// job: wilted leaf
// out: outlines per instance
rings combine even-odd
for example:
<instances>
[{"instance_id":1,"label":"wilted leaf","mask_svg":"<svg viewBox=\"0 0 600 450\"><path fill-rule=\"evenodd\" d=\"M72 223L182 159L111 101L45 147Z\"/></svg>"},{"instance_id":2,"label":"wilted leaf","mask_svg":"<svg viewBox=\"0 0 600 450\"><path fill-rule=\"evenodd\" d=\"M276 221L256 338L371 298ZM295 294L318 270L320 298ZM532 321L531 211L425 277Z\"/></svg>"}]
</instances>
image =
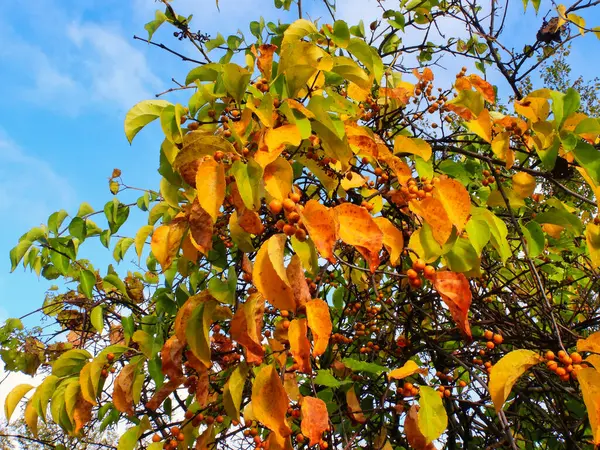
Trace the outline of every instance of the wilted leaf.
<instances>
[{"instance_id":1,"label":"wilted leaf","mask_svg":"<svg viewBox=\"0 0 600 450\"><path fill-rule=\"evenodd\" d=\"M512 176L512 187L514 192L521 198L525 198L530 197L534 193L536 185L536 181L534 177L527 173L523 172L519 172Z\"/></svg>"},{"instance_id":2,"label":"wilted leaf","mask_svg":"<svg viewBox=\"0 0 600 450\"><path fill-rule=\"evenodd\" d=\"M468 320L468 314L472 299L472 295L469 283L464 274L447 271L441 271L436 274L434 282L434 287L448 307L454 320L462 331L470 338L471 334L470 326Z\"/></svg>"},{"instance_id":3,"label":"wilted leaf","mask_svg":"<svg viewBox=\"0 0 600 450\"><path fill-rule=\"evenodd\" d=\"M92 417L92 409L93 405L85 400L80 392L77 399L73 413L73 417L75 425L74 433L78 435L85 425L91 421Z\"/></svg>"},{"instance_id":4,"label":"wilted leaf","mask_svg":"<svg viewBox=\"0 0 600 450\"><path fill-rule=\"evenodd\" d=\"M310 359L310 343L307 336L308 327L307 326L307 319L301 318L296 318L291 321L288 331L288 337L290 345L290 351L295 361L298 365L298 370L301 372L310 374L312 371Z\"/></svg>"},{"instance_id":5,"label":"wilted leaf","mask_svg":"<svg viewBox=\"0 0 600 450\"><path fill-rule=\"evenodd\" d=\"M289 404L288 398L275 367L271 365L266 365L257 374L253 384L252 393L252 408L253 414L259 422L281 436L285 437L290 435L292 431L287 422L286 415Z\"/></svg>"},{"instance_id":6,"label":"wilted leaf","mask_svg":"<svg viewBox=\"0 0 600 450\"><path fill-rule=\"evenodd\" d=\"M302 417L301 426L301 430L304 435L310 439L309 446L315 445L319 443L322 437L323 433L329 429L329 416L325 402L321 399L308 396L302 397L301 411Z\"/></svg>"},{"instance_id":7,"label":"wilted leaf","mask_svg":"<svg viewBox=\"0 0 600 450\"><path fill-rule=\"evenodd\" d=\"M168 376L172 379L177 379L183 375L182 363L183 351L185 345L179 341L176 335L172 335L165 343L161 351L162 373Z\"/></svg>"},{"instance_id":8,"label":"wilted leaf","mask_svg":"<svg viewBox=\"0 0 600 450\"><path fill-rule=\"evenodd\" d=\"M272 65L273 59L273 55L277 48L277 45L268 44L264 44L259 46L258 51L259 51L259 55L257 59L257 66L263 77L269 80L271 79Z\"/></svg>"},{"instance_id":9,"label":"wilted leaf","mask_svg":"<svg viewBox=\"0 0 600 450\"><path fill-rule=\"evenodd\" d=\"M306 204L304 210L299 212L303 222L310 236L321 256L335 264L335 259L333 256L333 250L338 234L339 224L336 219L333 211L315 200L309 200Z\"/></svg>"},{"instance_id":10,"label":"wilted leaf","mask_svg":"<svg viewBox=\"0 0 600 450\"><path fill-rule=\"evenodd\" d=\"M200 204L197 197L192 204L189 216L190 232L192 245L199 251L205 255L207 255L209 250L212 248L213 228L213 220L208 212L206 212Z\"/></svg>"},{"instance_id":11,"label":"wilted leaf","mask_svg":"<svg viewBox=\"0 0 600 450\"><path fill-rule=\"evenodd\" d=\"M291 287L295 300L298 309L303 308L306 303L312 299L299 255L293 255L289 264L286 270L287 277Z\"/></svg>"},{"instance_id":12,"label":"wilted leaf","mask_svg":"<svg viewBox=\"0 0 600 450\"><path fill-rule=\"evenodd\" d=\"M133 385L137 373L138 365L130 363L124 367L114 381L113 400L113 404L118 411L125 413L131 417L134 413Z\"/></svg>"},{"instance_id":13,"label":"wilted leaf","mask_svg":"<svg viewBox=\"0 0 600 450\"><path fill-rule=\"evenodd\" d=\"M150 400L146 403L145 407L153 411L157 409L163 404L164 400L180 386L184 381L186 377L182 377L170 379L167 383L163 384L154 394Z\"/></svg>"},{"instance_id":14,"label":"wilted leaf","mask_svg":"<svg viewBox=\"0 0 600 450\"><path fill-rule=\"evenodd\" d=\"M351 419L355 422L362 424L366 423L367 420L363 413L355 391L353 385L346 393L346 401L348 409L348 414Z\"/></svg>"},{"instance_id":15,"label":"wilted leaf","mask_svg":"<svg viewBox=\"0 0 600 450\"><path fill-rule=\"evenodd\" d=\"M313 356L318 356L323 354L327 348L332 331L332 325L328 303L320 299L315 299L306 303L306 313L308 321L308 325L311 330L314 339Z\"/></svg>"},{"instance_id":16,"label":"wilted leaf","mask_svg":"<svg viewBox=\"0 0 600 450\"><path fill-rule=\"evenodd\" d=\"M375 272L379 264L379 253L383 244L383 234L372 217L365 208L349 203L344 203L334 208L339 227L338 232L340 239L346 243L355 247L365 258L369 265L371 272Z\"/></svg>"},{"instance_id":17,"label":"wilted leaf","mask_svg":"<svg viewBox=\"0 0 600 450\"><path fill-rule=\"evenodd\" d=\"M429 443L436 439L446 430L448 423L448 419L447 414L441 399L437 392L432 388L428 386L421 386L420 391L418 421L418 428Z\"/></svg>"},{"instance_id":18,"label":"wilted leaf","mask_svg":"<svg viewBox=\"0 0 600 450\"><path fill-rule=\"evenodd\" d=\"M521 349L512 351L503 357L493 366L490 374L489 389L491 398L497 412L501 410L514 384L520 376L533 366L543 361L543 359L536 352L528 350Z\"/></svg>"}]
</instances>

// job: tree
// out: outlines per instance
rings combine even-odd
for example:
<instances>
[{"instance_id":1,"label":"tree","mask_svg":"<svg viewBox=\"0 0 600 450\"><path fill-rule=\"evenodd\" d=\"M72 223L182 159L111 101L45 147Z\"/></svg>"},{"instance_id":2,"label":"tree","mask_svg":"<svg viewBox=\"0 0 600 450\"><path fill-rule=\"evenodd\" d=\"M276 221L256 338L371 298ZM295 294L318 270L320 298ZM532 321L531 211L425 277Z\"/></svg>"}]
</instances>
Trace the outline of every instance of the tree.
<instances>
[{"instance_id":1,"label":"tree","mask_svg":"<svg viewBox=\"0 0 600 450\"><path fill-rule=\"evenodd\" d=\"M12 270L21 264L49 280L60 279L64 287L49 294L39 312L57 323L52 341L24 330L18 318L7 322L1 332L2 357L12 370L47 373L40 387L17 386L7 398L7 417L25 396L24 419L34 434L39 420L53 419L67 435L85 437L92 431L119 423L125 429L117 449L232 448L417 448L591 448L600 442L600 395L597 272L600 261L600 230L596 193L600 184L599 121L583 112L580 95L572 86L560 93L542 85L528 92L525 80L556 52L590 30L583 17L597 2L552 6L554 16L519 53L502 44L508 5L492 1L486 8L462 0L402 2L398 10L387 10L367 28L335 19L334 4L326 3L334 21L322 26L303 17L301 1L275 0L280 8L298 7L299 19L291 24L250 22L250 35L208 36L191 30L191 17L179 15L168 1L147 26L148 38L138 38L194 64L183 83L170 90L191 93L187 106L160 98L137 103L125 117L125 135L130 142L150 122L159 122L166 138L160 145L159 188L131 188L116 168L108 184L114 197L99 211L84 203L73 216L62 210L51 215L47 224L25 233L11 252ZM138 260L121 270L100 267L77 257L82 244L97 238L123 266L133 247ZM446 55L474 64L480 74L461 69L450 87L437 82L434 73ZM159 26L174 25L176 38L189 44L197 56L152 40ZM467 28L467 38L443 37L444 20ZM145 222L133 237L118 234L127 220ZM485 78L500 75L500 91ZM524 2L525 7L539 9L540 1Z\"/></svg>"}]
</instances>

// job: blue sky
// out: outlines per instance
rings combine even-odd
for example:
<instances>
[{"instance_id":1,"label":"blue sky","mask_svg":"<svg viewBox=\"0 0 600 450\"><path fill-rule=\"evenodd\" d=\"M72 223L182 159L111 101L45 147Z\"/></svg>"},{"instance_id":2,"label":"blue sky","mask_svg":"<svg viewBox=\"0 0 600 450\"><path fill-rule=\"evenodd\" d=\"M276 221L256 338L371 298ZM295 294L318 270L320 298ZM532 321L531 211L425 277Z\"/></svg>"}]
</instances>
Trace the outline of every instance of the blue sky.
<instances>
[{"instance_id":1,"label":"blue sky","mask_svg":"<svg viewBox=\"0 0 600 450\"><path fill-rule=\"evenodd\" d=\"M127 183L132 186L157 188L159 178L157 174L158 148L162 139L157 126L139 134L132 146L127 143L123 131L124 115L130 106L172 86L171 76L181 81L193 66L132 38L134 34L145 36L144 24L153 18L153 12L159 5L152 0L32 0L28 2L13 2L0 17L0 146L0 213L2 217L0 246L0 319L21 315L39 306L50 283L20 269L11 274L8 253L23 232L46 221L51 212L61 209L74 213L83 200L100 209L111 198L106 182L114 167L120 168ZM297 12L284 13L275 9L272 0L220 0L221 13L217 11L214 0L176 0L172 5L182 13L194 13L194 27L215 36L218 30L226 36L240 30L249 35L247 24L262 15L268 20L292 21ZM523 15L521 1L514 0L506 36L514 36L515 45L533 41L542 18L534 17L531 6L527 15ZM575 73L590 77L595 76L595 64L589 64L589 57L600 50L599 41L593 36L585 36L575 47L571 60ZM363 18L367 27L377 11L375 0L338 0L338 16L354 24ZM435 71L441 85L449 85L463 61L450 58L444 62L447 72ZM313 19L322 18L321 23L331 22L318 0L304 0L304 11ZM96 266L104 270L112 255L98 246L91 246L84 254L106 264ZM154 36L157 41L173 44L172 29L167 27ZM600 25L600 14L585 14L588 24ZM465 31L448 26L443 29L447 36L459 36ZM549 10L550 2L542 1L541 12ZM386 0L384 4L393 7L397 2Z\"/></svg>"}]
</instances>

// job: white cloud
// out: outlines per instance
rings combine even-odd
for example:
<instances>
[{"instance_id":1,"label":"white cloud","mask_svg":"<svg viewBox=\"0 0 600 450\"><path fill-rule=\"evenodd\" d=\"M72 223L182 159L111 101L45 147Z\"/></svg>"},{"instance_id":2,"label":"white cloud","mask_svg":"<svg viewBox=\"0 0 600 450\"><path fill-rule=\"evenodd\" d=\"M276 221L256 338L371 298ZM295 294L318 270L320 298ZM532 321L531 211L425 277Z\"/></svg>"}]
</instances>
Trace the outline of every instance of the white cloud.
<instances>
[{"instance_id":1,"label":"white cloud","mask_svg":"<svg viewBox=\"0 0 600 450\"><path fill-rule=\"evenodd\" d=\"M56 209L70 206L74 202L75 192L66 179L58 173L54 169L48 162L28 154L9 138L0 129L0 215L9 218L11 225L22 226L34 226L45 220L50 213Z\"/></svg>"}]
</instances>

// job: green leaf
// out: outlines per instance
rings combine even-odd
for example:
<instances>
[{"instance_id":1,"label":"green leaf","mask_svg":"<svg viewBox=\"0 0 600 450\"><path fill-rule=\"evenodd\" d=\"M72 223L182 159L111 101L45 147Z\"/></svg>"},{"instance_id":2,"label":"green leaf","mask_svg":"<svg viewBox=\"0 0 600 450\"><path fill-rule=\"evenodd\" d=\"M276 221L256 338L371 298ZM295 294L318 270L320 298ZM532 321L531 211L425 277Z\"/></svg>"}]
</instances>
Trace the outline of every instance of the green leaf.
<instances>
[{"instance_id":1,"label":"green leaf","mask_svg":"<svg viewBox=\"0 0 600 450\"><path fill-rule=\"evenodd\" d=\"M386 367L376 364L364 361L361 361L350 358L342 358L342 363L347 367L353 371L357 372L358 371L366 372L375 374L379 374L384 372L388 370Z\"/></svg>"},{"instance_id":2,"label":"green leaf","mask_svg":"<svg viewBox=\"0 0 600 450\"><path fill-rule=\"evenodd\" d=\"M113 252L113 256L116 262L119 262L123 260L125 255L127 251L131 246L134 242L134 239L127 237L122 237L116 244Z\"/></svg>"},{"instance_id":3,"label":"green leaf","mask_svg":"<svg viewBox=\"0 0 600 450\"><path fill-rule=\"evenodd\" d=\"M463 273L478 268L480 263L480 260L477 252L471 244L469 239L465 238L458 238L449 252L444 255L449 268L451 271Z\"/></svg>"},{"instance_id":4,"label":"green leaf","mask_svg":"<svg viewBox=\"0 0 600 450\"><path fill-rule=\"evenodd\" d=\"M216 81L219 75L222 71L222 65L217 63L212 63L208 64L202 65L191 70L186 77L185 84L189 85L197 81L206 82L212 82Z\"/></svg>"},{"instance_id":5,"label":"green leaf","mask_svg":"<svg viewBox=\"0 0 600 450\"><path fill-rule=\"evenodd\" d=\"M579 218L565 210L553 207L550 209L535 216L535 221L541 224L546 223L562 226L571 231L576 235L580 235L583 230L583 226Z\"/></svg>"},{"instance_id":6,"label":"green leaf","mask_svg":"<svg viewBox=\"0 0 600 450\"><path fill-rule=\"evenodd\" d=\"M205 366L209 367L211 363L210 336L209 336L213 313L217 305L216 301L211 300L201 304L193 311L186 328L185 334L191 351Z\"/></svg>"},{"instance_id":7,"label":"green leaf","mask_svg":"<svg viewBox=\"0 0 600 450\"><path fill-rule=\"evenodd\" d=\"M374 77L375 80L378 84L383 76L384 68L383 63L376 49L366 43L363 39L357 38L352 38L347 48L348 51L359 60Z\"/></svg>"},{"instance_id":8,"label":"green leaf","mask_svg":"<svg viewBox=\"0 0 600 450\"><path fill-rule=\"evenodd\" d=\"M600 121L597 119L588 117L579 122L575 128L574 132L576 135L585 134L600 134Z\"/></svg>"},{"instance_id":9,"label":"green leaf","mask_svg":"<svg viewBox=\"0 0 600 450\"><path fill-rule=\"evenodd\" d=\"M447 429L448 421L447 414L442 401L436 390L428 386L421 386L420 391L418 419L418 427L429 443L435 440Z\"/></svg>"},{"instance_id":10,"label":"green leaf","mask_svg":"<svg viewBox=\"0 0 600 450\"><path fill-rule=\"evenodd\" d=\"M228 63L223 66L223 73L222 71L223 82L226 90L234 99L239 104L240 104L252 75L249 71L234 63Z\"/></svg>"},{"instance_id":11,"label":"green leaf","mask_svg":"<svg viewBox=\"0 0 600 450\"><path fill-rule=\"evenodd\" d=\"M96 283L96 275L93 271L86 269L80 269L80 277L79 279L81 292L89 299L93 298L93 289Z\"/></svg>"},{"instance_id":12,"label":"green leaf","mask_svg":"<svg viewBox=\"0 0 600 450\"><path fill-rule=\"evenodd\" d=\"M525 225L520 224L521 229L525 238L527 247L528 253L530 257L534 258L541 254L544 250L545 238L544 233L541 226L538 222L534 221L530 221Z\"/></svg>"},{"instance_id":13,"label":"green leaf","mask_svg":"<svg viewBox=\"0 0 600 450\"><path fill-rule=\"evenodd\" d=\"M415 164L415 168L420 178L424 178L425 177L431 179L434 173L432 163L434 162L431 160L425 161L422 157L414 155Z\"/></svg>"},{"instance_id":14,"label":"green leaf","mask_svg":"<svg viewBox=\"0 0 600 450\"><path fill-rule=\"evenodd\" d=\"M145 100L138 103L130 109L126 116L124 126L127 139L131 143L133 139L141 129L151 122L160 117L161 113L165 107L171 105L170 103L164 100Z\"/></svg>"},{"instance_id":15,"label":"green leaf","mask_svg":"<svg viewBox=\"0 0 600 450\"><path fill-rule=\"evenodd\" d=\"M333 375L331 370L327 369L317 370L317 374L314 380L315 384L323 386L337 388L352 383L352 380L347 379L345 380L337 380Z\"/></svg>"},{"instance_id":16,"label":"green leaf","mask_svg":"<svg viewBox=\"0 0 600 450\"><path fill-rule=\"evenodd\" d=\"M153 225L145 225L140 228L137 232L134 240L135 244L136 253L138 257L138 261L140 260L145 242L148 237L154 229Z\"/></svg>"},{"instance_id":17,"label":"green leaf","mask_svg":"<svg viewBox=\"0 0 600 450\"><path fill-rule=\"evenodd\" d=\"M60 211L53 213L49 216L48 223L48 229L55 234L58 234L58 230L64 220L68 215L67 211L61 210Z\"/></svg>"},{"instance_id":18,"label":"green leaf","mask_svg":"<svg viewBox=\"0 0 600 450\"><path fill-rule=\"evenodd\" d=\"M338 56L333 58L334 65L331 71L354 83L363 89L368 90L371 88L372 80L369 76L358 64L348 57Z\"/></svg>"},{"instance_id":19,"label":"green leaf","mask_svg":"<svg viewBox=\"0 0 600 450\"><path fill-rule=\"evenodd\" d=\"M89 215L93 213L94 209L90 204L86 202L82 202L80 206L76 215L77 217L81 217Z\"/></svg>"},{"instance_id":20,"label":"green leaf","mask_svg":"<svg viewBox=\"0 0 600 450\"><path fill-rule=\"evenodd\" d=\"M138 343L140 350L148 359L152 359L156 353L154 349L155 338L147 332L143 330L136 330L132 336L132 340L137 343Z\"/></svg>"},{"instance_id":21,"label":"green leaf","mask_svg":"<svg viewBox=\"0 0 600 450\"><path fill-rule=\"evenodd\" d=\"M600 152L593 146L583 141L579 141L572 152L577 162L585 169L587 173L597 186L600 184Z\"/></svg>"},{"instance_id":22,"label":"green leaf","mask_svg":"<svg viewBox=\"0 0 600 450\"><path fill-rule=\"evenodd\" d=\"M262 194L261 189L261 185L263 173L263 169L257 162L250 158L246 164L240 160L234 162L230 170L230 172L235 178L240 195L246 207L252 210L256 210L260 207Z\"/></svg>"},{"instance_id":23,"label":"green leaf","mask_svg":"<svg viewBox=\"0 0 600 450\"><path fill-rule=\"evenodd\" d=\"M81 349L72 349L62 354L52 365L52 374L60 378L72 375L78 374L85 364L92 356L88 351Z\"/></svg>"},{"instance_id":24,"label":"green leaf","mask_svg":"<svg viewBox=\"0 0 600 450\"><path fill-rule=\"evenodd\" d=\"M4 408L5 416L7 422L9 421L11 416L15 409L18 404L22 399L34 386L27 384L20 384L13 388L7 396L5 400Z\"/></svg>"},{"instance_id":25,"label":"green leaf","mask_svg":"<svg viewBox=\"0 0 600 450\"><path fill-rule=\"evenodd\" d=\"M100 333L102 332L104 326L103 309L103 305L98 305L91 310L90 316L90 320L93 327Z\"/></svg>"},{"instance_id":26,"label":"green leaf","mask_svg":"<svg viewBox=\"0 0 600 450\"><path fill-rule=\"evenodd\" d=\"M28 240L25 240L18 243L10 252L11 268L11 273L15 270L27 252L32 246L32 242Z\"/></svg>"},{"instance_id":27,"label":"green leaf","mask_svg":"<svg viewBox=\"0 0 600 450\"><path fill-rule=\"evenodd\" d=\"M183 139L183 133L181 127L181 118L184 112L184 107L179 104L174 105L170 104L163 108L160 114L160 121L162 129L167 139L174 144L180 144Z\"/></svg>"},{"instance_id":28,"label":"green leaf","mask_svg":"<svg viewBox=\"0 0 600 450\"><path fill-rule=\"evenodd\" d=\"M220 46L224 44L226 42L223 36L222 36L219 32L215 38L205 43L206 50L209 52L215 48Z\"/></svg>"},{"instance_id":29,"label":"green leaf","mask_svg":"<svg viewBox=\"0 0 600 450\"><path fill-rule=\"evenodd\" d=\"M85 240L87 233L86 221L80 217L76 217L72 219L69 225L69 232L71 236L75 237L81 241Z\"/></svg>"},{"instance_id":30,"label":"green leaf","mask_svg":"<svg viewBox=\"0 0 600 450\"><path fill-rule=\"evenodd\" d=\"M350 39L350 33L348 25L345 21L341 20L336 20L333 25L333 29L332 40L337 46L341 48L345 48L348 46Z\"/></svg>"},{"instance_id":31,"label":"green leaf","mask_svg":"<svg viewBox=\"0 0 600 450\"><path fill-rule=\"evenodd\" d=\"M144 27L148 32L148 40L151 40L153 35L156 31L167 19L166 15L160 10L155 10L155 19L147 23Z\"/></svg>"},{"instance_id":32,"label":"green leaf","mask_svg":"<svg viewBox=\"0 0 600 450\"><path fill-rule=\"evenodd\" d=\"M151 425L147 416L144 416L140 422L140 424L131 428L124 432L119 440L117 447L117 450L134 450L137 446L138 441L141 437L143 433L151 428Z\"/></svg>"},{"instance_id":33,"label":"green leaf","mask_svg":"<svg viewBox=\"0 0 600 450\"><path fill-rule=\"evenodd\" d=\"M48 375L37 388L32 399L33 405L36 410L39 417L46 423L46 413L48 404L56 388L59 378L54 375Z\"/></svg>"},{"instance_id":34,"label":"green leaf","mask_svg":"<svg viewBox=\"0 0 600 450\"><path fill-rule=\"evenodd\" d=\"M115 288L126 298L129 299L126 287L124 283L117 274L111 273L103 277L103 282L106 283Z\"/></svg>"},{"instance_id":35,"label":"green leaf","mask_svg":"<svg viewBox=\"0 0 600 450\"><path fill-rule=\"evenodd\" d=\"M490 227L484 220L480 220L471 218L466 225L466 230L468 234L468 237L477 254L481 254L485 245L489 242L491 235Z\"/></svg>"},{"instance_id":36,"label":"green leaf","mask_svg":"<svg viewBox=\"0 0 600 450\"><path fill-rule=\"evenodd\" d=\"M242 396L247 376L249 372L249 367L245 362L241 362L234 370L225 385L223 391L223 403L226 411L229 418L236 420L240 420L240 408L242 400Z\"/></svg>"},{"instance_id":37,"label":"green leaf","mask_svg":"<svg viewBox=\"0 0 600 450\"><path fill-rule=\"evenodd\" d=\"M211 295L220 302L225 303L231 305L235 305L235 286L232 292L229 285L226 281L221 280L217 277L214 277L209 280L208 284L208 288Z\"/></svg>"}]
</instances>

